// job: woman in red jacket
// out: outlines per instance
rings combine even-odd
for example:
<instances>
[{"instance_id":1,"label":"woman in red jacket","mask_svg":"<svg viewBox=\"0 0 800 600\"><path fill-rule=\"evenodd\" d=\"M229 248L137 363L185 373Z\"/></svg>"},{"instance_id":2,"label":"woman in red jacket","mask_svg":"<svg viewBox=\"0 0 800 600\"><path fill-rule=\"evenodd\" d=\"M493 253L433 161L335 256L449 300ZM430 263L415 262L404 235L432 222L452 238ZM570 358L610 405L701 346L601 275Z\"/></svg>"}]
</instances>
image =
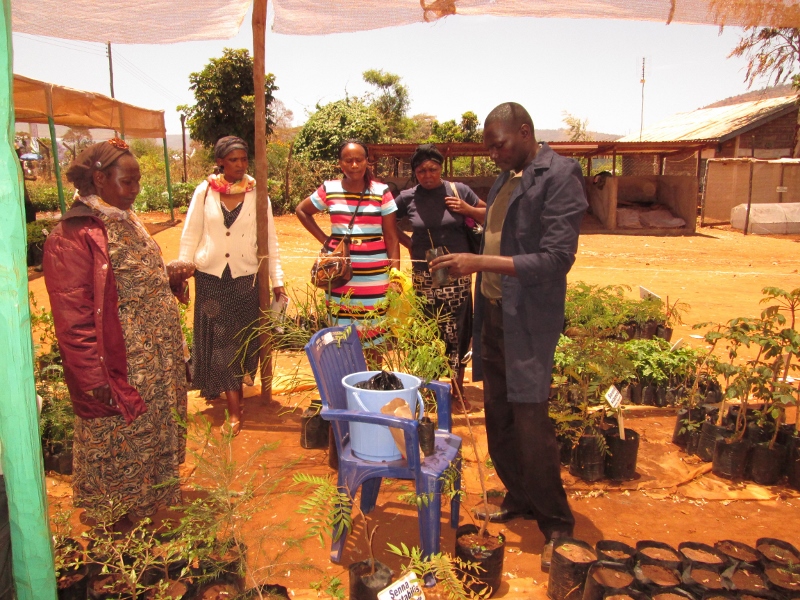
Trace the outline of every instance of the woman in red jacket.
<instances>
[{"instance_id":1,"label":"woman in red jacket","mask_svg":"<svg viewBox=\"0 0 800 600\"><path fill-rule=\"evenodd\" d=\"M178 468L185 456L185 435L173 416L174 410L185 417L187 396L182 337L177 307L159 249L131 208L140 188L139 165L123 140L114 139L91 146L81 153L67 171L67 177L77 188L76 201L45 242L43 266L67 383L77 418L74 436L73 503L87 509L114 501L136 519L179 501Z\"/></svg>"}]
</instances>

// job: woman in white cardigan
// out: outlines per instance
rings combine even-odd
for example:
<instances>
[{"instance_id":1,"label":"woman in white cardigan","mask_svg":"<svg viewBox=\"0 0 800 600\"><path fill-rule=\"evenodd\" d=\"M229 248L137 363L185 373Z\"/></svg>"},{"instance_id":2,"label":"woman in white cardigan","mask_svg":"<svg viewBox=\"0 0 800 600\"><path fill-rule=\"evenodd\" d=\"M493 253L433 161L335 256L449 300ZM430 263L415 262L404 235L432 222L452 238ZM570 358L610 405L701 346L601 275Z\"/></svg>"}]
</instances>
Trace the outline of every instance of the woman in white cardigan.
<instances>
[{"instance_id":1,"label":"woman in white cardigan","mask_svg":"<svg viewBox=\"0 0 800 600\"><path fill-rule=\"evenodd\" d=\"M254 377L258 362L258 344L248 343L246 353L240 353L245 341L250 338L259 317L259 301L256 280L259 260L257 254L255 180L247 174L248 162L248 146L241 138L226 135L217 142L214 152L219 174L212 175L197 187L188 210L181 239L179 261L192 264L184 271L186 276L195 275L196 291L192 356L193 370L193 387L200 390L203 397L214 400L224 391L228 405L228 422L223 426L236 436L240 431L242 419L242 382L245 375ZM269 275L276 299L285 294L277 238L270 204L268 212Z\"/></svg>"}]
</instances>

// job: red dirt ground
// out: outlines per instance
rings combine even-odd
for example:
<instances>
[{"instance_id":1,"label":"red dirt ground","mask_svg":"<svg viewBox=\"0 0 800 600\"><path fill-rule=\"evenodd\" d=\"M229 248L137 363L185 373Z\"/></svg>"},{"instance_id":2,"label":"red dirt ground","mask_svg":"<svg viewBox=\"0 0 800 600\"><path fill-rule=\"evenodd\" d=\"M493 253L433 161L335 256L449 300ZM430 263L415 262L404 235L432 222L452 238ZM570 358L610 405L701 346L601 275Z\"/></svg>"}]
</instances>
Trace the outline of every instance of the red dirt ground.
<instances>
[{"instance_id":1,"label":"red dirt ground","mask_svg":"<svg viewBox=\"0 0 800 600\"><path fill-rule=\"evenodd\" d=\"M625 424L641 433L640 479L621 486L582 483L562 470L577 524L574 536L593 544L600 539L614 539L630 544L643 539L659 540L676 546L684 540L711 543L720 539L734 539L753 545L759 537L777 537L797 544L800 540L799 495L785 488L732 485L709 474L689 485L676 485L699 464L669 443L675 420L674 409L640 409L627 416ZM800 285L800 236L750 237L726 229L705 229L693 236L681 237L582 235L578 257L569 279L598 284L620 283L635 287L641 285L673 302L677 297L691 305L687 323L758 315L762 287L770 285L792 290ZM299 396L275 396L276 404L266 406L258 399L256 386L249 392L243 432L234 442L234 454L244 457L262 444L277 441L280 447L264 456L270 470L297 459L296 470L322 475L334 475L327 465L327 451L302 449L299 444L300 411L285 411L302 401ZM492 526L492 532L503 531L507 539L503 584L495 598L545 598L547 576L538 569L543 539L533 521L517 520L502 526ZM250 556L250 566L260 580L287 585L297 597L318 597L308 588L335 575L347 583L346 567L329 563L328 550L315 539L307 539L286 554L281 564L270 565L267 555ZM399 561L386 550L386 543L418 545L416 512L397 498L412 488L402 480L385 483L371 521L379 526L374 545L377 557L398 571ZM276 221L288 286L304 286L318 245L291 216L277 217ZM304 518L295 512L303 497L286 484L272 500L269 509L256 517L249 527L255 540L264 524L287 521L286 538L269 540L273 553L287 539L300 539L305 531ZM480 499L473 454L465 448L465 486L468 495L462 506L461 523L470 522L467 512ZM481 386L467 381L467 397L477 410L471 414L481 454L485 458ZM176 258L181 226L161 228L155 236L167 261ZM365 558L360 524L349 538L342 561L343 565ZM69 504L68 482L47 478L51 500ZM191 401L219 426L223 418L223 405L208 407L200 400ZM455 534L445 523L450 511L444 509L442 549L453 552ZM40 303L48 305L42 278L31 272L31 287ZM677 327L673 340L682 337L693 345L703 341L689 338L690 326ZM465 438L468 434L463 416L455 418L455 432ZM488 483L493 490L502 488L492 472ZM164 222L164 215L148 215L150 223ZM281 357L278 370L296 358Z\"/></svg>"}]
</instances>

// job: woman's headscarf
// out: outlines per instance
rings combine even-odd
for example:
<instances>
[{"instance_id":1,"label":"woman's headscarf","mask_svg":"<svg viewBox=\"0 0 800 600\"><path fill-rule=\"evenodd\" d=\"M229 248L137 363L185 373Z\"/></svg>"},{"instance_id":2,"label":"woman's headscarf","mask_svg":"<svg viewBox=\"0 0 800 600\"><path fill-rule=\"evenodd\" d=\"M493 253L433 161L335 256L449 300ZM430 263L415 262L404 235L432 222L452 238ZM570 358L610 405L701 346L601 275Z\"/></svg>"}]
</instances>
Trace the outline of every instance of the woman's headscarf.
<instances>
[{"instance_id":1,"label":"woman's headscarf","mask_svg":"<svg viewBox=\"0 0 800 600\"><path fill-rule=\"evenodd\" d=\"M249 145L242 139L235 136L226 136L219 139L216 143L214 149L214 155L215 159L222 159L234 150L244 150L249 156Z\"/></svg>"},{"instance_id":2,"label":"woman's headscarf","mask_svg":"<svg viewBox=\"0 0 800 600\"><path fill-rule=\"evenodd\" d=\"M124 140L117 138L112 139L89 146L80 153L69 167L66 174L68 181L75 185L80 196L88 196L96 193L93 180L93 174L98 171L103 171L109 168L124 154L132 155L127 144Z\"/></svg>"},{"instance_id":3,"label":"woman's headscarf","mask_svg":"<svg viewBox=\"0 0 800 600\"><path fill-rule=\"evenodd\" d=\"M257 181L246 173L239 182L230 182L226 180L221 166L218 165L207 179L210 188L219 193L228 195L251 192L255 187ZM214 156L216 160L223 160L227 155L236 150L242 150L249 154L249 145L242 139L235 136L226 136L219 139L216 143L214 149Z\"/></svg>"},{"instance_id":4,"label":"woman's headscarf","mask_svg":"<svg viewBox=\"0 0 800 600\"><path fill-rule=\"evenodd\" d=\"M423 144L418 146L411 158L411 164L412 172L416 170L421 164L429 160L442 165L444 161L444 157L434 144Z\"/></svg>"}]
</instances>

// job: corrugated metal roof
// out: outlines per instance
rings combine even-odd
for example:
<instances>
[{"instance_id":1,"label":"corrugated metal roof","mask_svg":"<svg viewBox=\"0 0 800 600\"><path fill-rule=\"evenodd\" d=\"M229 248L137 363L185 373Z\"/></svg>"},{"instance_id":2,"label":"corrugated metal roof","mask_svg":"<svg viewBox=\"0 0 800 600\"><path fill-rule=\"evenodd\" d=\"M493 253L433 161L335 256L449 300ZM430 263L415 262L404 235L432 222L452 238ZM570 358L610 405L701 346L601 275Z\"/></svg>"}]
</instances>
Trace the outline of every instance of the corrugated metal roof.
<instances>
[{"instance_id":1,"label":"corrugated metal roof","mask_svg":"<svg viewBox=\"0 0 800 600\"><path fill-rule=\"evenodd\" d=\"M621 138L619 142L630 142L647 141L654 142L706 140L724 141L746 130L792 110L796 107L797 96L784 96L754 101L713 108L707 108L676 114L658 123L643 130L642 135L634 134Z\"/></svg>"}]
</instances>

